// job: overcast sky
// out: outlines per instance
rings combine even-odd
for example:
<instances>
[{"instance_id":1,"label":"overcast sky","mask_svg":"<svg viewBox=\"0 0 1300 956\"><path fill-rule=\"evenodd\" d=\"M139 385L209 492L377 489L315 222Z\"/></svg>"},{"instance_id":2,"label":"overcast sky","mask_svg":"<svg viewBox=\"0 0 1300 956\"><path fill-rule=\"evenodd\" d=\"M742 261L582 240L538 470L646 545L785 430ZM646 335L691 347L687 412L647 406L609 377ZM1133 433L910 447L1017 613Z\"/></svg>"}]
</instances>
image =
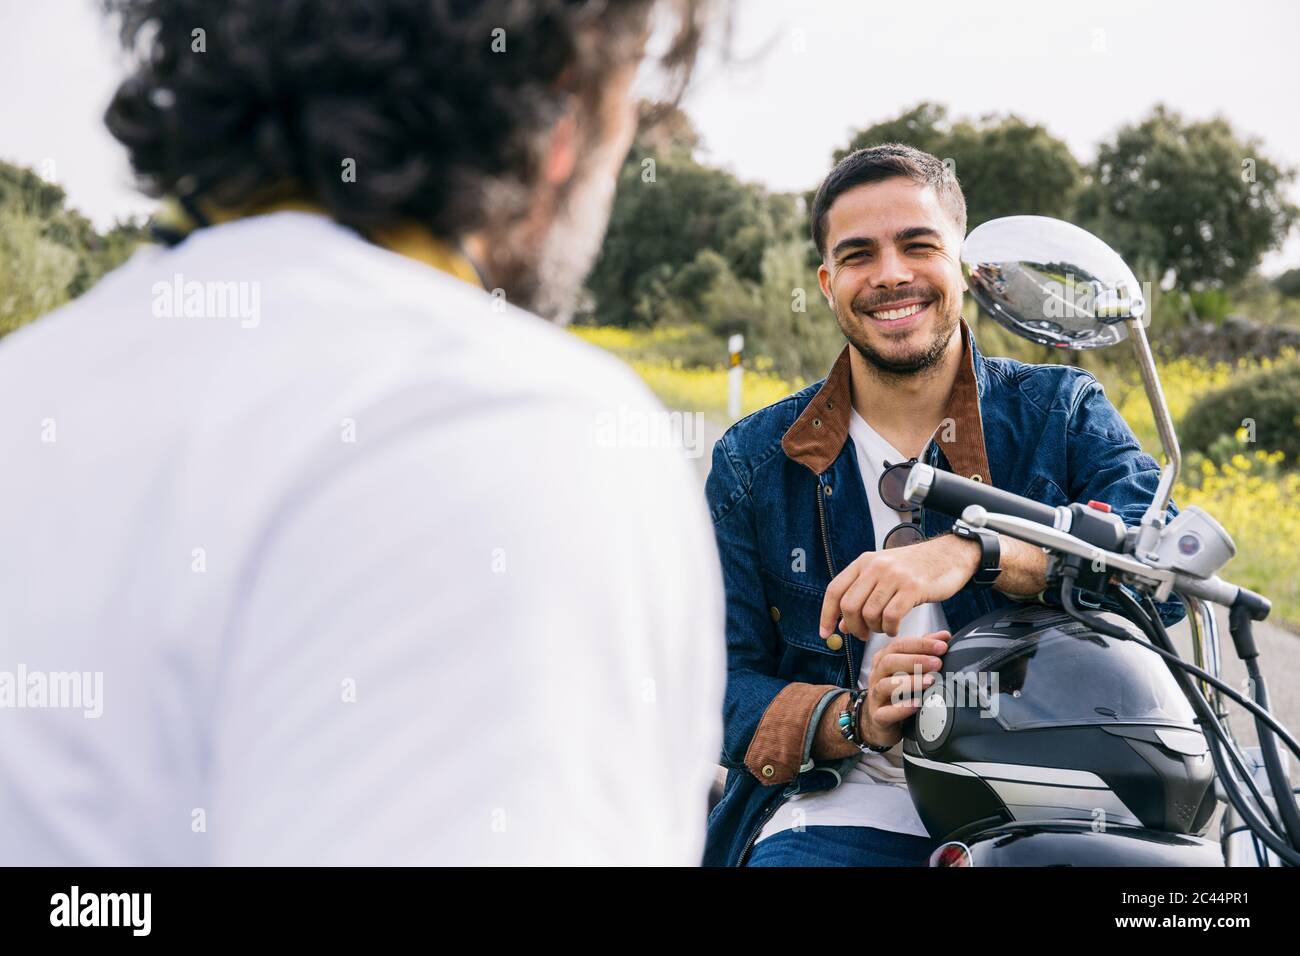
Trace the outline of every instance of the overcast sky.
<instances>
[{"instance_id":1,"label":"overcast sky","mask_svg":"<svg viewBox=\"0 0 1300 956\"><path fill-rule=\"evenodd\" d=\"M945 103L955 116L1009 111L1044 125L1085 161L1120 124L1137 119L1160 101L1196 119L1222 113L1241 134L1256 134L1270 157L1300 168L1300 52L1300 5L1291 0L1238 3L1079 0L1076 4L1033 2L872 2L868 0L739 0L734 51L749 62L728 65L706 62L685 105L703 135L708 159L777 190L810 189L824 176L832 150L845 144L853 131L927 99ZM74 204L103 228L116 217L148 212L153 204L133 191L123 152L102 128L102 113L121 69L115 46L91 0L0 0L0 158L51 171ZM1300 265L1300 234L1293 234L1285 249L1265 260L1268 273Z\"/></svg>"}]
</instances>

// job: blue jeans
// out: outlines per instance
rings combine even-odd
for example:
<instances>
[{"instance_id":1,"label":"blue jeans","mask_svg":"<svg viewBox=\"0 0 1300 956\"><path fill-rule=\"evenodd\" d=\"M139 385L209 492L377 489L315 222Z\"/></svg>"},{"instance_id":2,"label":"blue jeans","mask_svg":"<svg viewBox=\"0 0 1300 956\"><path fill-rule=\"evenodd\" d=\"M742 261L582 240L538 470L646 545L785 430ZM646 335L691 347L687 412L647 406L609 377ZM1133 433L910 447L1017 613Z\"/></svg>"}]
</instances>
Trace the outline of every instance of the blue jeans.
<instances>
[{"instance_id":1,"label":"blue jeans","mask_svg":"<svg viewBox=\"0 0 1300 956\"><path fill-rule=\"evenodd\" d=\"M790 829L775 834L754 845L746 866L791 867L839 866L844 867L925 866L930 853L941 843L928 837L885 831L868 827L844 826L810 826L801 831Z\"/></svg>"}]
</instances>

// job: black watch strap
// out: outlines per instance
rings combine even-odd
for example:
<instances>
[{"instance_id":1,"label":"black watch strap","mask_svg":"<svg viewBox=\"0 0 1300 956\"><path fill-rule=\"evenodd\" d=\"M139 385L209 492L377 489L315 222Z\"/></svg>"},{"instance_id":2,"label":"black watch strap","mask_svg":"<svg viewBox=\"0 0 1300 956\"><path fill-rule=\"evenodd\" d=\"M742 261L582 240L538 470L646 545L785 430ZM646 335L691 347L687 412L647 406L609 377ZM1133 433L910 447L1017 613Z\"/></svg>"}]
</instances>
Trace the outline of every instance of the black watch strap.
<instances>
[{"instance_id":1,"label":"black watch strap","mask_svg":"<svg viewBox=\"0 0 1300 956\"><path fill-rule=\"evenodd\" d=\"M1001 553L999 535L990 529L969 527L959 522L952 530L958 537L977 541L981 549L980 563L967 585L979 588L990 588L1001 573L1000 561Z\"/></svg>"}]
</instances>

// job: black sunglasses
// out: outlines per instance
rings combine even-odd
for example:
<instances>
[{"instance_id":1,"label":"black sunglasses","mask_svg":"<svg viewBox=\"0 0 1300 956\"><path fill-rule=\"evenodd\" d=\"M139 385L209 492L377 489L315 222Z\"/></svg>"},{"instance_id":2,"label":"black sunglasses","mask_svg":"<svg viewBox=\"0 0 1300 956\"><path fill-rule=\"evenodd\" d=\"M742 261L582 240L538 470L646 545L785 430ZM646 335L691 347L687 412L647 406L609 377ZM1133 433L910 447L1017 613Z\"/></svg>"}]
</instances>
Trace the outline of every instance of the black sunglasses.
<instances>
[{"instance_id":1,"label":"black sunglasses","mask_svg":"<svg viewBox=\"0 0 1300 956\"><path fill-rule=\"evenodd\" d=\"M926 540L920 521L921 507L907 502L903 493L911 468L919 459L913 458L908 461L892 464L887 461L878 483L878 492L883 502L891 509L909 515L909 520L899 523L886 534L883 543L885 549L909 546Z\"/></svg>"}]
</instances>

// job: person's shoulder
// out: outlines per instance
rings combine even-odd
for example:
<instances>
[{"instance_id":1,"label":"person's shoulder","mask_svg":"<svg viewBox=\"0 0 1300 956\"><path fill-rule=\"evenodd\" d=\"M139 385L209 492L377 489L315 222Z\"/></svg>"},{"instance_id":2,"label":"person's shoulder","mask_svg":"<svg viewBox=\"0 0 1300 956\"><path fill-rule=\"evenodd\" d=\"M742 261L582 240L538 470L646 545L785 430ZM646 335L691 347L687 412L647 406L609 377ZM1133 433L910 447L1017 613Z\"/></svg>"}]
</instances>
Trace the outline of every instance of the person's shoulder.
<instances>
[{"instance_id":1,"label":"person's shoulder","mask_svg":"<svg viewBox=\"0 0 1300 956\"><path fill-rule=\"evenodd\" d=\"M724 454L737 472L748 476L783 453L781 440L825 382L821 379L776 402L739 419L724 432L715 455Z\"/></svg>"},{"instance_id":2,"label":"person's shoulder","mask_svg":"<svg viewBox=\"0 0 1300 956\"><path fill-rule=\"evenodd\" d=\"M1057 410L1071 411L1087 390L1095 385L1098 390L1102 390L1101 384L1091 372L1075 366L1051 363L1028 363L1007 357L984 357L987 379L992 395L1008 399L1014 396L1029 401L1045 413Z\"/></svg>"},{"instance_id":3,"label":"person's shoulder","mask_svg":"<svg viewBox=\"0 0 1300 956\"><path fill-rule=\"evenodd\" d=\"M286 212L234 222L195 237L192 253L198 263L227 263L226 272L265 276L262 306L269 339L282 331L324 365L337 365L342 371L354 371L369 359L393 369L396 356L405 375L426 379L454 372L456 387L469 395L481 392L552 402L597 403L615 398L640 404L654 399L626 365L549 322L509 302L499 290L489 291L365 240L355 232L323 216ZM184 269L186 261L179 257L175 268Z\"/></svg>"}]
</instances>

